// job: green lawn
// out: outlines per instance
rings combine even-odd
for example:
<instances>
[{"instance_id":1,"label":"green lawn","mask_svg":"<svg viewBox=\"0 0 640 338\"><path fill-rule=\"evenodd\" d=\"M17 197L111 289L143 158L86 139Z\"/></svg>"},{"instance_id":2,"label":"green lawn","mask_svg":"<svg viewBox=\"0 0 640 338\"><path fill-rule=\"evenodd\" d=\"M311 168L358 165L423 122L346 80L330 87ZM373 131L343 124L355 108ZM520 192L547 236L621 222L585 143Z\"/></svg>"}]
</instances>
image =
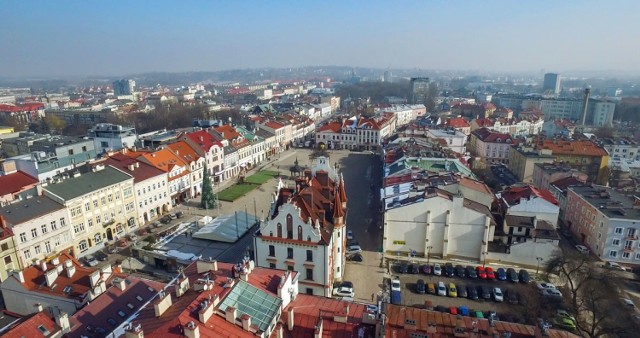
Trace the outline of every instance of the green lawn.
<instances>
[{"instance_id":1,"label":"green lawn","mask_svg":"<svg viewBox=\"0 0 640 338\"><path fill-rule=\"evenodd\" d=\"M224 201L232 202L241 197L260 186L259 184L250 184L247 183L243 184L236 184L218 193L218 199Z\"/></svg>"},{"instance_id":2,"label":"green lawn","mask_svg":"<svg viewBox=\"0 0 640 338\"><path fill-rule=\"evenodd\" d=\"M245 182L255 184L261 185L268 181L272 178L276 177L280 174L276 171L272 171L262 170L246 178L245 177Z\"/></svg>"}]
</instances>

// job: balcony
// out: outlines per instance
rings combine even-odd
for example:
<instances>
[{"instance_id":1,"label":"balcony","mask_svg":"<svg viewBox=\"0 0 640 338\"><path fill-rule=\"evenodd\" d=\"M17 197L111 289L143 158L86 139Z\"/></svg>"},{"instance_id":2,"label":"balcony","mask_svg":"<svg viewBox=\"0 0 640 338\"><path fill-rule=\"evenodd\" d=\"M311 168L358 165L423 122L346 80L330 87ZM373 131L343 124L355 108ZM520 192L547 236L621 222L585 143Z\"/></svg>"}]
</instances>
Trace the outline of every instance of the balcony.
<instances>
[{"instance_id":1,"label":"balcony","mask_svg":"<svg viewBox=\"0 0 640 338\"><path fill-rule=\"evenodd\" d=\"M632 253L634 252L634 248L632 247L626 247L622 250L626 253Z\"/></svg>"},{"instance_id":2,"label":"balcony","mask_svg":"<svg viewBox=\"0 0 640 338\"><path fill-rule=\"evenodd\" d=\"M638 238L637 234L633 233L634 234L627 234L627 240L638 240Z\"/></svg>"}]
</instances>

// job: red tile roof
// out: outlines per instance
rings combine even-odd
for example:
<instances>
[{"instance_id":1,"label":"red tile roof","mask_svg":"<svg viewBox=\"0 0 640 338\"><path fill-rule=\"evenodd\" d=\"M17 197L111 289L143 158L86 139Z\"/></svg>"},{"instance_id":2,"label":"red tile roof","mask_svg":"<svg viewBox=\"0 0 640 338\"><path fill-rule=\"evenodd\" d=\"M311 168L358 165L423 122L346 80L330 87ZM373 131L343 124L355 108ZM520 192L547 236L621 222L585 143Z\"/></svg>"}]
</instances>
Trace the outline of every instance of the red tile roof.
<instances>
[{"instance_id":1,"label":"red tile roof","mask_svg":"<svg viewBox=\"0 0 640 338\"><path fill-rule=\"evenodd\" d=\"M195 151L187 142L183 141L177 141L168 145L168 147L178 156L183 159L186 163L190 163L198 160L200 157Z\"/></svg>"},{"instance_id":2,"label":"red tile roof","mask_svg":"<svg viewBox=\"0 0 640 338\"><path fill-rule=\"evenodd\" d=\"M337 122L330 122L322 126L317 129L318 132L331 131L335 133L340 133L341 131L342 126L341 123Z\"/></svg>"},{"instance_id":3,"label":"red tile roof","mask_svg":"<svg viewBox=\"0 0 640 338\"><path fill-rule=\"evenodd\" d=\"M474 120L476 124L477 125L482 128L483 127L493 127L495 123L494 122L494 121L488 118L478 118Z\"/></svg>"},{"instance_id":4,"label":"red tile roof","mask_svg":"<svg viewBox=\"0 0 640 338\"><path fill-rule=\"evenodd\" d=\"M0 112L26 112L44 109L44 104L42 103L25 103L18 105L0 104Z\"/></svg>"},{"instance_id":5,"label":"red tile roof","mask_svg":"<svg viewBox=\"0 0 640 338\"><path fill-rule=\"evenodd\" d=\"M75 337L85 336L90 337L96 334L96 328L102 328L108 331L112 330L127 319L132 314L145 305L145 303L153 298L165 287L164 283L149 280L136 277L118 274L118 278L124 281L125 289L121 290L117 285L110 286L106 292L101 295L75 314L70 318L71 330L68 336ZM118 315L119 310L125 313L125 317ZM109 323L107 320L114 321L116 324Z\"/></svg>"},{"instance_id":6,"label":"red tile roof","mask_svg":"<svg viewBox=\"0 0 640 338\"><path fill-rule=\"evenodd\" d=\"M231 125L224 125L217 127L213 128L213 130L220 134L225 139L230 141L237 138L241 136Z\"/></svg>"},{"instance_id":7,"label":"red tile roof","mask_svg":"<svg viewBox=\"0 0 640 338\"><path fill-rule=\"evenodd\" d=\"M275 121L270 121L266 123L265 122L265 127L266 126L272 129L276 130L284 127L284 125Z\"/></svg>"},{"instance_id":8,"label":"red tile roof","mask_svg":"<svg viewBox=\"0 0 640 338\"><path fill-rule=\"evenodd\" d=\"M17 172L2 176L0 176L0 196L8 195L22 191L24 188L28 189L38 184L38 180L32 177L21 171L17 171Z\"/></svg>"},{"instance_id":9,"label":"red tile roof","mask_svg":"<svg viewBox=\"0 0 640 338\"><path fill-rule=\"evenodd\" d=\"M482 128L474 131L471 133L474 135L480 140L487 143L499 143L512 144L513 140L509 134L505 134L491 131L486 128Z\"/></svg>"},{"instance_id":10,"label":"red tile roof","mask_svg":"<svg viewBox=\"0 0 640 338\"><path fill-rule=\"evenodd\" d=\"M21 320L2 335L2 337L7 338L41 337L48 337L60 331L60 327L50 318L43 312L39 312L25 319ZM42 330L42 328L50 333L45 336Z\"/></svg>"},{"instance_id":11,"label":"red tile roof","mask_svg":"<svg viewBox=\"0 0 640 338\"><path fill-rule=\"evenodd\" d=\"M541 198L555 205L559 205L559 203L553 195L548 190L544 189L539 189L531 185L528 185L523 187L510 187L506 190L501 193L501 197L509 206L518 204L522 198Z\"/></svg>"},{"instance_id":12,"label":"red tile roof","mask_svg":"<svg viewBox=\"0 0 640 338\"><path fill-rule=\"evenodd\" d=\"M331 338L346 338L359 337L359 331L363 329L364 337L373 337L375 332L375 325L364 324L362 318L365 308L364 304L349 302L336 299L314 296L303 294L299 294L284 310L279 322L284 327L283 331L284 337L291 338L305 338L314 336L315 328L320 318L322 318L322 337ZM293 310L294 324L293 330L289 331L287 327L288 312ZM345 316L345 313L347 318L346 323L338 322L334 320L334 316L339 315ZM277 329L271 335L272 338L277 337Z\"/></svg>"},{"instance_id":13,"label":"red tile roof","mask_svg":"<svg viewBox=\"0 0 640 338\"><path fill-rule=\"evenodd\" d=\"M205 152L209 151L211 147L216 146L223 147L223 145L211 134L204 130L194 132L185 134L185 138L186 137L194 143L201 147Z\"/></svg>"},{"instance_id":14,"label":"red tile roof","mask_svg":"<svg viewBox=\"0 0 640 338\"><path fill-rule=\"evenodd\" d=\"M115 154L110 156L101 163L107 166L111 166L120 170L134 177L134 182L138 183L154 177L166 175L165 172L151 165L120 153ZM130 170L129 166L134 166L133 170Z\"/></svg>"},{"instance_id":15,"label":"red tile roof","mask_svg":"<svg viewBox=\"0 0 640 338\"><path fill-rule=\"evenodd\" d=\"M165 148L166 149L161 149L154 152L142 153L140 159L145 159L149 163L157 168L166 172L170 172L175 165L187 167L188 172L188 164L183 161L181 157L178 156L173 152L169 149ZM171 178L175 180L175 177Z\"/></svg>"},{"instance_id":16,"label":"red tile roof","mask_svg":"<svg viewBox=\"0 0 640 338\"><path fill-rule=\"evenodd\" d=\"M586 156L600 157L609 155L608 154L605 149L588 140L573 140L573 141L557 139L538 139L535 144L536 149L548 149L552 150L553 155L563 155Z\"/></svg>"},{"instance_id":17,"label":"red tile roof","mask_svg":"<svg viewBox=\"0 0 640 338\"><path fill-rule=\"evenodd\" d=\"M452 118L445 120L444 126L445 125L454 128L465 128L470 126L468 122L465 118L460 117L458 118Z\"/></svg>"}]
</instances>

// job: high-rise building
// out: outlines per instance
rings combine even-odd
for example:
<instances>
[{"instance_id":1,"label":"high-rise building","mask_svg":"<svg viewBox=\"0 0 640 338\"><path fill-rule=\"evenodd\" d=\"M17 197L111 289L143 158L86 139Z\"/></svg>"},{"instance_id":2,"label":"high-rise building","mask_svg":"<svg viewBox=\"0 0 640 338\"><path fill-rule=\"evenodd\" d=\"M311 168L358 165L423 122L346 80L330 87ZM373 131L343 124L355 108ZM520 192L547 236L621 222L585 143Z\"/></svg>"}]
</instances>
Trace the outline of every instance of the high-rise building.
<instances>
[{"instance_id":1,"label":"high-rise building","mask_svg":"<svg viewBox=\"0 0 640 338\"><path fill-rule=\"evenodd\" d=\"M392 82L392 72L388 70L383 73L383 81L386 82Z\"/></svg>"},{"instance_id":2,"label":"high-rise building","mask_svg":"<svg viewBox=\"0 0 640 338\"><path fill-rule=\"evenodd\" d=\"M130 79L129 80L123 79L119 80L117 80L113 82L113 86L114 94L115 96L132 95L135 91L135 81Z\"/></svg>"},{"instance_id":3,"label":"high-rise building","mask_svg":"<svg viewBox=\"0 0 640 338\"><path fill-rule=\"evenodd\" d=\"M430 80L426 77L414 77L416 78L411 78L410 83L410 104L425 104L429 96L429 86Z\"/></svg>"},{"instance_id":4,"label":"high-rise building","mask_svg":"<svg viewBox=\"0 0 640 338\"><path fill-rule=\"evenodd\" d=\"M559 94L560 92L560 85L561 83L560 74L554 73L547 73L544 75L543 90L545 92L550 92L554 94Z\"/></svg>"}]
</instances>

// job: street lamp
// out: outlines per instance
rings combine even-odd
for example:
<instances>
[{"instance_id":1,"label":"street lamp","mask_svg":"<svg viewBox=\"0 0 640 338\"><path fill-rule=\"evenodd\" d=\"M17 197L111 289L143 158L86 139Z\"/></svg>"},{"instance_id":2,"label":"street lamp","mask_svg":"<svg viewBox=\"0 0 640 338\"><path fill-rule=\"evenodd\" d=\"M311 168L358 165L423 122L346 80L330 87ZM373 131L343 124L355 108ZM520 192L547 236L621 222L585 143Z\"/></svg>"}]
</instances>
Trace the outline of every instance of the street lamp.
<instances>
[{"instance_id":1,"label":"street lamp","mask_svg":"<svg viewBox=\"0 0 640 338\"><path fill-rule=\"evenodd\" d=\"M430 246L427 246L427 264L429 264L430 258L430 250L434 247Z\"/></svg>"},{"instance_id":2,"label":"street lamp","mask_svg":"<svg viewBox=\"0 0 640 338\"><path fill-rule=\"evenodd\" d=\"M483 268L485 268L486 264L486 257L488 253L489 252L482 252L483 258Z\"/></svg>"},{"instance_id":3,"label":"street lamp","mask_svg":"<svg viewBox=\"0 0 640 338\"><path fill-rule=\"evenodd\" d=\"M537 263L536 274L538 274L539 270L540 263L544 260L543 259L542 257L536 257Z\"/></svg>"}]
</instances>

